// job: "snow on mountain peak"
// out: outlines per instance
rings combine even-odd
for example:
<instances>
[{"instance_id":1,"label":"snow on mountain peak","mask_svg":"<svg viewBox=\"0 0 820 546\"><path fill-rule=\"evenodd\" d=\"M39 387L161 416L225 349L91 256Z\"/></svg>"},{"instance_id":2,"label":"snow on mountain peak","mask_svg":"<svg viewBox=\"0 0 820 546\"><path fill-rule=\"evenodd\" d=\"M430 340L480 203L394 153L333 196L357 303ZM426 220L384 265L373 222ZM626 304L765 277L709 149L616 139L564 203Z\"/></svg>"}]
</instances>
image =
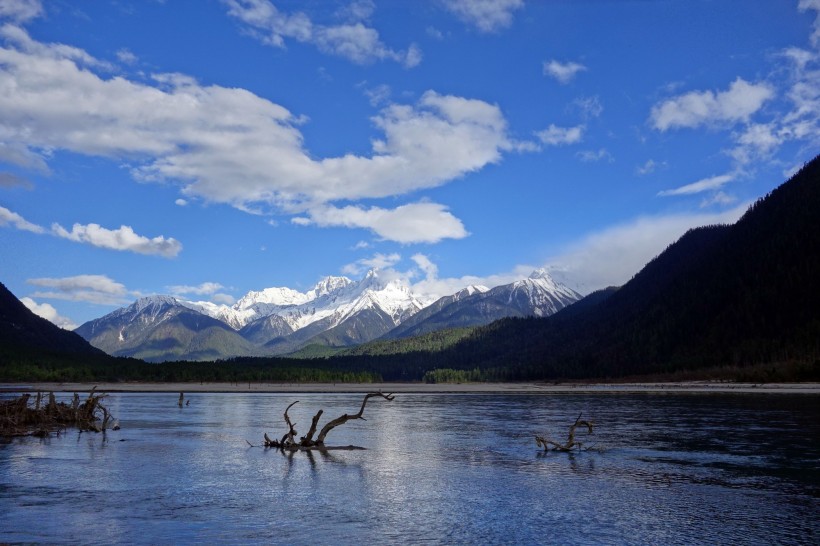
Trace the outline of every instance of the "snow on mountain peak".
<instances>
[{"instance_id":1,"label":"snow on mountain peak","mask_svg":"<svg viewBox=\"0 0 820 546\"><path fill-rule=\"evenodd\" d=\"M553 280L546 268L538 268L531 273L528 278L531 279L548 279Z\"/></svg>"},{"instance_id":2,"label":"snow on mountain peak","mask_svg":"<svg viewBox=\"0 0 820 546\"><path fill-rule=\"evenodd\" d=\"M138 313L149 307L154 306L171 305L169 306L180 305L177 299L171 296L161 295L151 295L153 296L142 297L136 300L132 305L127 308L130 311Z\"/></svg>"},{"instance_id":3,"label":"snow on mountain peak","mask_svg":"<svg viewBox=\"0 0 820 546\"><path fill-rule=\"evenodd\" d=\"M353 284L355 282L344 276L340 277L328 276L317 283L308 293L314 299L337 291Z\"/></svg>"}]
</instances>

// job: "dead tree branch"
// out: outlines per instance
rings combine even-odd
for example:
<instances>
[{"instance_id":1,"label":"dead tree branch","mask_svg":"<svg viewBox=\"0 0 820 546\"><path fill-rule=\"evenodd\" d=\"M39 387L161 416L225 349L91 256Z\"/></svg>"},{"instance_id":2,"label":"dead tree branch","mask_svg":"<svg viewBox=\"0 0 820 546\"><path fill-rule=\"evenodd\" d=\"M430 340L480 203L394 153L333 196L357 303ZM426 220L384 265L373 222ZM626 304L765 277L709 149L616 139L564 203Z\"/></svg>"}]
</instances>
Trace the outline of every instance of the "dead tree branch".
<instances>
[{"instance_id":1,"label":"dead tree branch","mask_svg":"<svg viewBox=\"0 0 820 546\"><path fill-rule=\"evenodd\" d=\"M96 386L90 393L85 402L80 403L79 395L75 392L71 404L57 401L53 393L48 393L48 402L42 405L43 393L38 393L33 406L29 406L31 394L24 394L15 400L0 401L0 436L25 436L30 435L45 436L72 426L82 431L104 432L112 419L111 413L101 402L107 395L95 393ZM118 429L119 425L114 425L114 430Z\"/></svg>"},{"instance_id":2,"label":"dead tree branch","mask_svg":"<svg viewBox=\"0 0 820 546\"><path fill-rule=\"evenodd\" d=\"M351 420L358 419L364 420L363 413L368 400L373 397L381 397L391 402L396 397L391 393L386 395L380 392L374 392L365 395L358 413L354 414L345 414L325 424L314 442L313 438L323 411L319 410L313 418L309 432L297 442L295 438L297 434L295 427L288 415L288 411L297 401L290 404L286 409L284 415L285 421L289 429L287 433L278 441L270 439L266 433L264 434L265 446L281 449L301 450L318 449L328 449L324 444L326 436L334 428Z\"/></svg>"},{"instance_id":3,"label":"dead tree branch","mask_svg":"<svg viewBox=\"0 0 820 546\"><path fill-rule=\"evenodd\" d=\"M561 444L542 436L535 435L536 445L544 448L544 451L548 451L552 445L555 451L569 451L576 447L581 450L583 444L575 440L575 434L577 426L586 426L589 434L593 433L594 422L592 421L581 420L581 415L580 413L574 424L570 426L568 438L565 444Z\"/></svg>"}]
</instances>

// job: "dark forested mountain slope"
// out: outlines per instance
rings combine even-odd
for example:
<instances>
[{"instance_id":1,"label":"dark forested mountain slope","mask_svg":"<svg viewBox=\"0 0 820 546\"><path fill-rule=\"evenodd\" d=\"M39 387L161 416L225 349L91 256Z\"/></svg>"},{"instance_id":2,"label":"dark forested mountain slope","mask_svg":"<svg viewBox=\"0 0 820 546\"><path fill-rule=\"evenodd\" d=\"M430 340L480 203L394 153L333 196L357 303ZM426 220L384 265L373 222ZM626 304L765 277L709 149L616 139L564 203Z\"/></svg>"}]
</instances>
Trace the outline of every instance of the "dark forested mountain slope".
<instances>
[{"instance_id":1,"label":"dark forested mountain slope","mask_svg":"<svg viewBox=\"0 0 820 546\"><path fill-rule=\"evenodd\" d=\"M103 354L89 344L77 334L58 327L47 320L34 314L4 286L0 283L0 349L6 353L15 353L21 351L38 351L77 354Z\"/></svg>"},{"instance_id":2,"label":"dark forested mountain slope","mask_svg":"<svg viewBox=\"0 0 820 546\"><path fill-rule=\"evenodd\" d=\"M646 266L623 287L594 296L600 301L581 302L545 319L508 319L479 330L447 354L454 367L511 367L520 378L549 377L594 377L663 372L725 365L742 366L755 364L797 361L816 366L820 358L820 158L815 158L791 179L752 206L735 225L713 226L691 230Z\"/></svg>"}]
</instances>

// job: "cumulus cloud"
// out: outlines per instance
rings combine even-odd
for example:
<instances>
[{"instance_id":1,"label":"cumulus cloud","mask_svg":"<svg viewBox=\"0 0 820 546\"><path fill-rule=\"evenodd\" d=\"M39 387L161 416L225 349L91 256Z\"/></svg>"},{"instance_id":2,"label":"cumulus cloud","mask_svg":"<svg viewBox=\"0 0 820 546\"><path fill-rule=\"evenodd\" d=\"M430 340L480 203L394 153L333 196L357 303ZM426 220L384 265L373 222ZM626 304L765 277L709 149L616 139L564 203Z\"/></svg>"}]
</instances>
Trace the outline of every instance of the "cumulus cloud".
<instances>
[{"instance_id":1,"label":"cumulus cloud","mask_svg":"<svg viewBox=\"0 0 820 546\"><path fill-rule=\"evenodd\" d=\"M20 215L4 207L0 206L0 226L10 225L15 228L21 230L28 231L39 234L45 233L45 228L27 221Z\"/></svg>"},{"instance_id":2,"label":"cumulus cloud","mask_svg":"<svg viewBox=\"0 0 820 546\"><path fill-rule=\"evenodd\" d=\"M543 71L544 75L552 77L562 84L566 84L573 80L578 73L587 70L587 67L579 63L573 62L562 63L554 59L543 63Z\"/></svg>"},{"instance_id":3,"label":"cumulus cloud","mask_svg":"<svg viewBox=\"0 0 820 546\"><path fill-rule=\"evenodd\" d=\"M185 195L256 211L263 205L288 214L301 214L311 208L335 201L395 196L440 185L501 160L503 153L530 149L509 137L507 123L498 106L483 101L428 91L414 104L388 104L371 120L383 137L374 139L371 154L316 158L305 149L299 126L305 119L245 90L202 85L181 74L154 75L155 85L133 82L121 77L104 78L93 72L83 52L58 45L36 44L19 28L10 47L0 49L0 126L12 144L45 164L44 150L66 150L81 154L128 160L134 176L141 181L177 181ZM174 246L166 241L165 252L172 255ZM447 222L451 227L460 222L450 216ZM384 237L389 229L379 229Z\"/></svg>"},{"instance_id":4,"label":"cumulus cloud","mask_svg":"<svg viewBox=\"0 0 820 546\"><path fill-rule=\"evenodd\" d=\"M378 32L362 22L372 14L374 7L372 3L358 2L351 5L342 13L348 21L338 25L323 25L314 23L308 15L302 12L288 13L281 11L268 0L222 0L228 7L228 14L240 20L257 34L264 43L278 47L284 47L286 40L292 39L302 43L312 43L322 52L346 58L356 64L366 64L382 60L391 60L399 62L409 68L417 65L421 60L421 52L414 43L407 50L397 51L387 47L381 40Z\"/></svg>"},{"instance_id":5,"label":"cumulus cloud","mask_svg":"<svg viewBox=\"0 0 820 546\"><path fill-rule=\"evenodd\" d=\"M102 305L120 305L128 302L128 296L134 296L139 294L127 290L124 285L115 281L104 275L79 275L65 278L40 278L28 279L26 283L45 289L34 293L33 298L56 299L85 302Z\"/></svg>"},{"instance_id":6,"label":"cumulus cloud","mask_svg":"<svg viewBox=\"0 0 820 546\"><path fill-rule=\"evenodd\" d=\"M769 100L776 96L772 86L765 82L753 84L738 77L730 86L728 90L720 92L706 91L694 91L668 99L652 108L650 118L654 128L663 131L676 128L692 128L704 125L727 123L745 122Z\"/></svg>"},{"instance_id":7,"label":"cumulus cloud","mask_svg":"<svg viewBox=\"0 0 820 546\"><path fill-rule=\"evenodd\" d=\"M97 247L121 251L128 251L141 254L162 256L168 258L175 257L182 249L182 244L174 238L166 238L162 236L150 238L136 234L132 228L124 225L114 230L106 229L95 223L84 225L75 222L70 232L55 222L52 226L52 233L60 237L76 242L86 243Z\"/></svg>"},{"instance_id":8,"label":"cumulus cloud","mask_svg":"<svg viewBox=\"0 0 820 546\"><path fill-rule=\"evenodd\" d=\"M61 316L53 306L47 303L38 303L30 297L23 297L20 300L25 306L35 314L66 330L74 330L78 325L68 318Z\"/></svg>"},{"instance_id":9,"label":"cumulus cloud","mask_svg":"<svg viewBox=\"0 0 820 546\"><path fill-rule=\"evenodd\" d=\"M577 143L582 140L583 134L585 128L581 125L573 127L559 127L551 124L547 129L537 132L536 135L542 143L552 146L557 146Z\"/></svg>"},{"instance_id":10,"label":"cumulus cloud","mask_svg":"<svg viewBox=\"0 0 820 546\"><path fill-rule=\"evenodd\" d=\"M313 224L322 227L340 226L344 227L369 229L381 238L406 244L415 243L435 243L447 238L461 239L469 235L461 221L449 212L445 206L436 203L423 202L403 205L391 210L378 207L366 208L352 205L340 208L329 206L317 207L309 211L309 218L299 217L293 219L294 223L305 225Z\"/></svg>"},{"instance_id":11,"label":"cumulus cloud","mask_svg":"<svg viewBox=\"0 0 820 546\"><path fill-rule=\"evenodd\" d=\"M701 192L717 190L736 178L734 172L722 175L714 176L699 180L695 182L669 190L664 190L658 193L658 196L675 196L696 194Z\"/></svg>"},{"instance_id":12,"label":"cumulus cloud","mask_svg":"<svg viewBox=\"0 0 820 546\"><path fill-rule=\"evenodd\" d=\"M10 19L16 22L24 22L36 18L43 14L43 9L41 0L0 0L0 19Z\"/></svg>"},{"instance_id":13,"label":"cumulus cloud","mask_svg":"<svg viewBox=\"0 0 820 546\"><path fill-rule=\"evenodd\" d=\"M509 27L512 23L515 10L523 8L524 4L523 0L443 0L444 7L462 21L477 28L480 32L489 33L494 33Z\"/></svg>"},{"instance_id":14,"label":"cumulus cloud","mask_svg":"<svg viewBox=\"0 0 820 546\"><path fill-rule=\"evenodd\" d=\"M136 234L130 226L122 226L115 230L110 230L93 223L86 225L75 223L70 232L58 224L53 224L50 232L43 227L25 220L22 216L5 208L0 205L0 226L9 225L17 229L40 234L46 233L73 241L90 244L97 247L123 251L129 251L141 254L158 255L165 257L175 257L182 249L181 243L175 239L159 236L152 239Z\"/></svg>"}]
</instances>

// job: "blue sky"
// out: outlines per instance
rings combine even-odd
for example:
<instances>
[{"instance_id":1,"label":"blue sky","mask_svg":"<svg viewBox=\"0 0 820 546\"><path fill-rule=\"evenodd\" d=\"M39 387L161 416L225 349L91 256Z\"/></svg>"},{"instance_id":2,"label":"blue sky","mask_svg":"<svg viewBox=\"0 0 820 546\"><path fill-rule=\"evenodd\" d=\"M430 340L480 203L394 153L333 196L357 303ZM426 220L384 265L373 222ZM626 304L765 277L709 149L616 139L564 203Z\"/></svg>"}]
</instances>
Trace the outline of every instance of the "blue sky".
<instances>
[{"instance_id":1,"label":"blue sky","mask_svg":"<svg viewBox=\"0 0 820 546\"><path fill-rule=\"evenodd\" d=\"M451 293L469 284L497 285L521 278L539 266L581 293L624 282L691 226L735 221L750 203L773 189L820 150L820 0L508 0L352 1L184 0L0 0L0 280L32 309L62 326L78 325L142 296L158 293L228 304L250 291L279 285L304 290L328 274L360 278L370 266L405 279L429 297Z\"/></svg>"}]
</instances>

